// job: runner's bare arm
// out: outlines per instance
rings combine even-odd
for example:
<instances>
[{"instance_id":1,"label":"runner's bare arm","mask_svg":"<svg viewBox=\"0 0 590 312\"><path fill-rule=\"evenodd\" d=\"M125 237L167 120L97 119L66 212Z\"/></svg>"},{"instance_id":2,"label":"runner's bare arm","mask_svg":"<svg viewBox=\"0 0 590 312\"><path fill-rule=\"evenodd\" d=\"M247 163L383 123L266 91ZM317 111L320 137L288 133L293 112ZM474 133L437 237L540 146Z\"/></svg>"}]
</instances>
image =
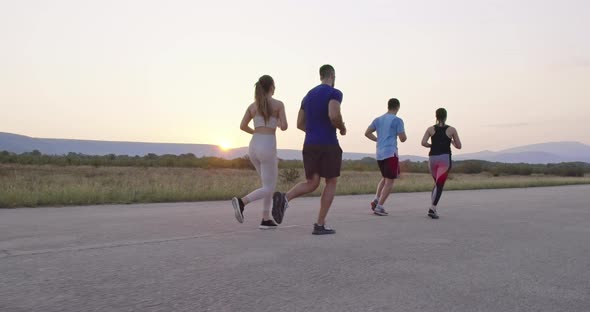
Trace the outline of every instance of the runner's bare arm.
<instances>
[{"instance_id":1,"label":"runner's bare arm","mask_svg":"<svg viewBox=\"0 0 590 312\"><path fill-rule=\"evenodd\" d=\"M300 109L298 114L297 123L297 128L304 132L306 131L306 126L305 113L303 109Z\"/></svg>"},{"instance_id":2,"label":"runner's bare arm","mask_svg":"<svg viewBox=\"0 0 590 312\"><path fill-rule=\"evenodd\" d=\"M346 133L346 128L342 118L340 107L340 102L332 99L329 103L329 117L331 122L334 127L340 130L340 135L345 135Z\"/></svg>"},{"instance_id":3,"label":"runner's bare arm","mask_svg":"<svg viewBox=\"0 0 590 312\"><path fill-rule=\"evenodd\" d=\"M371 140L376 142L377 141L377 137L374 134L374 133L376 130L374 127L370 126L366 129L365 136Z\"/></svg>"},{"instance_id":4,"label":"runner's bare arm","mask_svg":"<svg viewBox=\"0 0 590 312\"><path fill-rule=\"evenodd\" d=\"M402 133L398 133L398 136L400 140L402 143L406 141L407 140L407 136L405 132L400 132Z\"/></svg>"},{"instance_id":5,"label":"runner's bare arm","mask_svg":"<svg viewBox=\"0 0 590 312\"><path fill-rule=\"evenodd\" d=\"M425 147L430 148L432 144L428 143L428 141L431 136L429 129L427 129L422 139L421 145Z\"/></svg>"},{"instance_id":6,"label":"runner's bare arm","mask_svg":"<svg viewBox=\"0 0 590 312\"><path fill-rule=\"evenodd\" d=\"M279 126L282 131L284 131L288 129L288 124L285 111L285 107L283 103L281 102L279 102Z\"/></svg>"},{"instance_id":7,"label":"runner's bare arm","mask_svg":"<svg viewBox=\"0 0 590 312\"><path fill-rule=\"evenodd\" d=\"M451 137L452 141L451 141L454 147L458 149L460 149L462 148L462 144L459 138L457 130L453 127L452 128L452 135Z\"/></svg>"},{"instance_id":8,"label":"runner's bare arm","mask_svg":"<svg viewBox=\"0 0 590 312\"><path fill-rule=\"evenodd\" d=\"M246 132L250 134L252 134L254 133L254 129L252 129L249 125L250 121L254 118L253 117L251 113L250 107L249 106L245 113L241 122L240 127L241 130Z\"/></svg>"}]
</instances>

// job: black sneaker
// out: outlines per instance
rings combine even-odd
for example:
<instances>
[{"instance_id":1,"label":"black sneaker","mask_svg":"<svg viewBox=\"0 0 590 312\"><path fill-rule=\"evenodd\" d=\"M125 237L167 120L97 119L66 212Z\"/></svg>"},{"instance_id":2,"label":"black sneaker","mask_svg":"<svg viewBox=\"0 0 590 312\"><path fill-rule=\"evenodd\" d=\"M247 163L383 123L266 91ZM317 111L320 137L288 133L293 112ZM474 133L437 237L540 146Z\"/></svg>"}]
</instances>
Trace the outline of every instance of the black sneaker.
<instances>
[{"instance_id":1,"label":"black sneaker","mask_svg":"<svg viewBox=\"0 0 590 312\"><path fill-rule=\"evenodd\" d=\"M271 229L275 229L277 228L277 224L272 220L262 220L261 224L259 225L259 229L266 230Z\"/></svg>"},{"instance_id":2,"label":"black sneaker","mask_svg":"<svg viewBox=\"0 0 590 312\"><path fill-rule=\"evenodd\" d=\"M283 220L286 208L287 208L288 204L287 205L286 193L274 192L273 196L272 215L277 224L281 224Z\"/></svg>"},{"instance_id":3,"label":"black sneaker","mask_svg":"<svg viewBox=\"0 0 590 312\"><path fill-rule=\"evenodd\" d=\"M335 234L335 230L327 227L324 225L318 225L317 223L315 224L314 225L314 229L312 233L314 235L322 235L331 234Z\"/></svg>"},{"instance_id":4,"label":"black sneaker","mask_svg":"<svg viewBox=\"0 0 590 312\"><path fill-rule=\"evenodd\" d=\"M239 223L243 223L244 217L243 215L244 207L243 201L239 198L233 197L232 200L232 205L234 209L235 215L236 218Z\"/></svg>"},{"instance_id":5,"label":"black sneaker","mask_svg":"<svg viewBox=\"0 0 590 312\"><path fill-rule=\"evenodd\" d=\"M436 211L437 210L429 209L428 214L429 217L433 219L439 219L439 217Z\"/></svg>"}]
</instances>

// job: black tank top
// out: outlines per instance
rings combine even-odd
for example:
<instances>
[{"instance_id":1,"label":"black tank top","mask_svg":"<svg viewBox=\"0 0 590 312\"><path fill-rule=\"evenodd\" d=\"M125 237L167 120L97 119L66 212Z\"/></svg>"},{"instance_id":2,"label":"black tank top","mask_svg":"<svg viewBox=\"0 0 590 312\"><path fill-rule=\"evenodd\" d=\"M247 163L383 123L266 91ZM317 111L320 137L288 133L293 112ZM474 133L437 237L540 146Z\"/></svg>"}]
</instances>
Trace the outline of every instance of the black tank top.
<instances>
[{"instance_id":1,"label":"black tank top","mask_svg":"<svg viewBox=\"0 0 590 312\"><path fill-rule=\"evenodd\" d=\"M429 156L441 155L446 154L451 154L451 140L446 134L446 130L450 127L447 125L441 127L434 125L435 133L431 138L431 146Z\"/></svg>"}]
</instances>

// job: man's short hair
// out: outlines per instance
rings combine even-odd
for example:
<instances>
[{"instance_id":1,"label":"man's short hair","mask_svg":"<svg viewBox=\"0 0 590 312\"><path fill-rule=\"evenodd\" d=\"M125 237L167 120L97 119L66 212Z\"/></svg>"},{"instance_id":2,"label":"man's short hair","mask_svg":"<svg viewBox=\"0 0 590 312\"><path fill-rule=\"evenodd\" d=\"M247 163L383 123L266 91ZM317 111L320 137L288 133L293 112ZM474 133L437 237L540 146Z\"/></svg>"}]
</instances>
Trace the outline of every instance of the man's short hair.
<instances>
[{"instance_id":1,"label":"man's short hair","mask_svg":"<svg viewBox=\"0 0 590 312\"><path fill-rule=\"evenodd\" d=\"M328 64L321 66L319 71L320 75L320 79L324 79L335 75L335 71L334 67Z\"/></svg>"},{"instance_id":2,"label":"man's short hair","mask_svg":"<svg viewBox=\"0 0 590 312\"><path fill-rule=\"evenodd\" d=\"M391 98L388 102L388 108L389 110L393 110L396 109L400 107L400 103L398 99L394 98Z\"/></svg>"}]
</instances>

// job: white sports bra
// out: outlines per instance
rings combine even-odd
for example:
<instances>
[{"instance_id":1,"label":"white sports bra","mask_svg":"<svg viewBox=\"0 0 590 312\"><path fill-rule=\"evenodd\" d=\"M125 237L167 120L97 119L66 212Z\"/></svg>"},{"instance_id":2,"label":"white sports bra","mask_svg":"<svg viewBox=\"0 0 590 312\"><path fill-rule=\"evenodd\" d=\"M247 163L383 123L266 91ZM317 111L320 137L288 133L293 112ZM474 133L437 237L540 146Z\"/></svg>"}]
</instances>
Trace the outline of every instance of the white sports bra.
<instances>
[{"instance_id":1,"label":"white sports bra","mask_svg":"<svg viewBox=\"0 0 590 312\"><path fill-rule=\"evenodd\" d=\"M278 119L272 115L269 119L265 124L264 117L261 115L256 114L253 119L254 124L254 128L264 127L269 128L276 129L278 125Z\"/></svg>"}]
</instances>

